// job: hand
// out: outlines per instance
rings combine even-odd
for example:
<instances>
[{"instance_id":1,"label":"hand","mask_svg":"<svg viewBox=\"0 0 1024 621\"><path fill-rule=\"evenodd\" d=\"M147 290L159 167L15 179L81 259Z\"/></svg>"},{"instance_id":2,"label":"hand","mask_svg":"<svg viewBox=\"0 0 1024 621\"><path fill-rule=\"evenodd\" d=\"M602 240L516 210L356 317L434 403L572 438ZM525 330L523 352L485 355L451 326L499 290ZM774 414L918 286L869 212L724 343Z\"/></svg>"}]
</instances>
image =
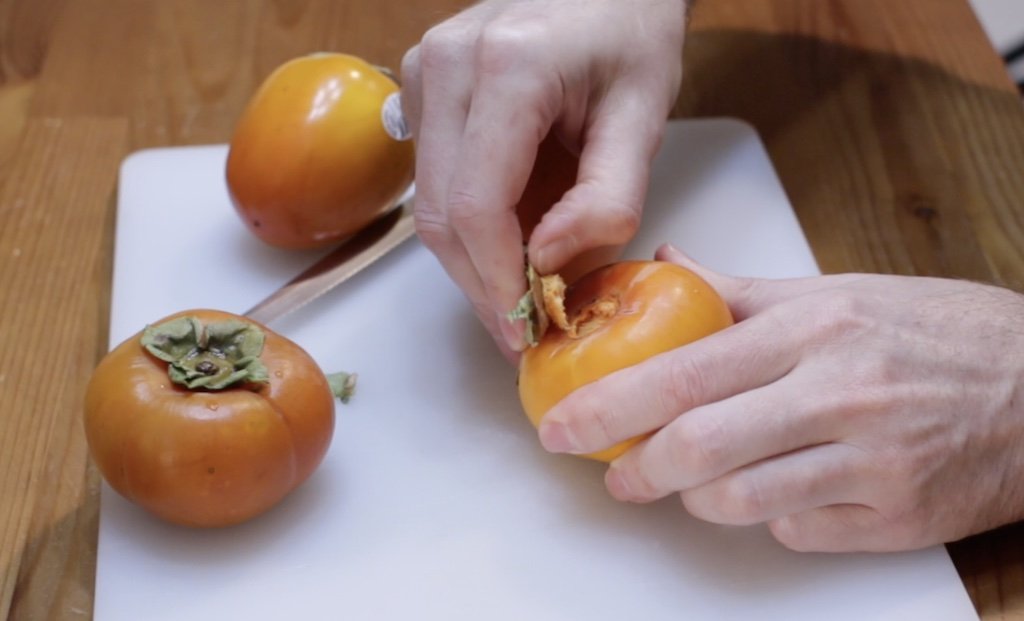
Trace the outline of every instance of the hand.
<instances>
[{"instance_id":1,"label":"hand","mask_svg":"<svg viewBox=\"0 0 1024 621\"><path fill-rule=\"evenodd\" d=\"M777 540L794 549L825 551L880 551L916 548L956 539L1020 519L1024 514L1024 296L999 288L955 280L874 275L843 275L781 281L730 278L707 270L670 248L661 248L657 258L674 261L700 273L728 300L738 324L690 345L668 352L577 390L549 412L540 428L541 442L552 451L591 452L648 431L658 431L614 462L606 473L606 485L615 498L645 503L678 492L688 512L715 523L742 525L766 522Z\"/></svg>"},{"instance_id":2,"label":"hand","mask_svg":"<svg viewBox=\"0 0 1024 621\"><path fill-rule=\"evenodd\" d=\"M681 79L681 54L685 17L685 0L491 0L475 6L431 29L403 60L403 107L417 143L415 214L418 234L469 298L480 318L509 355L522 347L522 328L504 318L525 291L523 237L514 211L530 175L539 145L550 133L580 157L575 185L551 208L529 238L529 259L541 273L552 272L589 249L624 244L636 232L651 165Z\"/></svg>"}]
</instances>

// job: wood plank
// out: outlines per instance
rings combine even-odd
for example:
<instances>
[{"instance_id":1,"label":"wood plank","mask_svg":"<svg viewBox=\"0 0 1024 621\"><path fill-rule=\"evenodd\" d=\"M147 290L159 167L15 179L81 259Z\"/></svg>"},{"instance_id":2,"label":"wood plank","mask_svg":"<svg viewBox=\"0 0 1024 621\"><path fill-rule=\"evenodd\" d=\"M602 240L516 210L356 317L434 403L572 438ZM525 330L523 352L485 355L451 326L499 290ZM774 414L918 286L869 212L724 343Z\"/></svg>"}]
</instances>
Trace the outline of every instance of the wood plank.
<instances>
[{"instance_id":1,"label":"wood plank","mask_svg":"<svg viewBox=\"0 0 1024 621\"><path fill-rule=\"evenodd\" d=\"M131 148L227 142L244 105L263 79L278 65L293 57L318 51L333 50L356 54L381 65L398 68L403 53L434 20L453 12L462 2L439 0L430 4L436 10L410 11L401 3L381 2L371 8L359 1L315 0L304 2L178 0L174 2L141 2L137 0L79 0L69 3L58 19L33 107L34 114L53 117L74 114L125 116L132 124Z\"/></svg>"},{"instance_id":2,"label":"wood plank","mask_svg":"<svg viewBox=\"0 0 1024 621\"><path fill-rule=\"evenodd\" d=\"M108 199L114 186L117 166L126 149L127 123L120 119L29 119L0 198L0 211L5 225L0 228L0 280L5 286L0 302L0 385L4 394L4 424L0 425L0 614L10 613L11 618L62 618L91 615L96 531L96 476L87 473L86 448L80 422L83 389L96 360L106 348L112 215Z\"/></svg>"},{"instance_id":3,"label":"wood plank","mask_svg":"<svg viewBox=\"0 0 1024 621\"><path fill-rule=\"evenodd\" d=\"M962 2L938 0L924 10L916 3L879 4L877 11L853 9L854 2L779 2L777 36L732 27L730 15L696 18L688 43L686 85L675 113L682 115L731 115L750 121L761 133L824 271L867 271L972 278L1024 289L1024 252L1017 241L1024 235L1018 198L1024 193L1024 115L1007 77L991 53L947 52L941 38L976 42L982 40L979 26ZM921 22L920 37L890 35L898 22ZM884 12L888 19L857 23ZM736 0L735 5L752 6L757 2ZM928 53L939 62L917 60ZM876 51L887 46L900 53ZM856 47L842 41L858 40Z\"/></svg>"}]
</instances>

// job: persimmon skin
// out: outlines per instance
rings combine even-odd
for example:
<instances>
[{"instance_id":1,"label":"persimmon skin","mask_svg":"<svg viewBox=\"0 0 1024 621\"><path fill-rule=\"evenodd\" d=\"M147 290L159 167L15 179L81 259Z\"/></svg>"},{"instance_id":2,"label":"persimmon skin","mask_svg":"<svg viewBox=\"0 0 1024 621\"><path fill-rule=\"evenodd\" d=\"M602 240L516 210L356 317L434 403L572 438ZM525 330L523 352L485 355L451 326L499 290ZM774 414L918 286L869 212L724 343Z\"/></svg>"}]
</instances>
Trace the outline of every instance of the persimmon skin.
<instances>
[{"instance_id":1,"label":"persimmon skin","mask_svg":"<svg viewBox=\"0 0 1024 621\"><path fill-rule=\"evenodd\" d=\"M617 371L639 363L655 355L683 346L732 325L733 319L726 303L709 284L692 271L672 263L656 261L623 261L593 270L567 288L565 304L567 314L570 318L597 300L616 300L616 313L582 330L580 336L574 337L552 324L536 346L525 350L520 358L518 387L521 402L527 416L536 427L549 410L576 389ZM643 438L631 439L604 450L582 456L604 462L611 462Z\"/></svg>"},{"instance_id":2,"label":"persimmon skin","mask_svg":"<svg viewBox=\"0 0 1024 621\"><path fill-rule=\"evenodd\" d=\"M357 232L392 207L413 181L414 149L412 142L391 137L382 120L382 107L387 98L398 91L398 85L382 71L357 56L324 52L296 58L281 65L265 79L246 107L231 138L226 168L226 181L233 206L250 231L266 243L281 248L312 248L330 245Z\"/></svg>"},{"instance_id":3,"label":"persimmon skin","mask_svg":"<svg viewBox=\"0 0 1024 621\"><path fill-rule=\"evenodd\" d=\"M240 523L267 511L307 479L320 464L332 440L335 414L334 398L326 378L313 359L297 344L248 319L216 310L192 310L169 316L157 324L186 314L199 318L203 323L242 318L262 329L266 337L261 358L269 373L267 384L240 385L217 391L192 390L170 382L167 372L168 365L145 350L140 341L141 332L124 341L103 358L90 379L85 398L84 425L90 453L107 483L124 497L170 523L196 527L219 527Z\"/></svg>"}]
</instances>

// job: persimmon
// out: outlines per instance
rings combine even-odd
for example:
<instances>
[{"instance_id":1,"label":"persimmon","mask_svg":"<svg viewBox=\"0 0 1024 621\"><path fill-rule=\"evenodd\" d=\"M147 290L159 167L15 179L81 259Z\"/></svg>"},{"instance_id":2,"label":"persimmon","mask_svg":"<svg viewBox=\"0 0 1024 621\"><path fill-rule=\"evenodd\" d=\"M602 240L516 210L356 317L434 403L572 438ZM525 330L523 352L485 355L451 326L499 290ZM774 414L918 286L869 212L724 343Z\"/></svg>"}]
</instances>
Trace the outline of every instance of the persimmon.
<instances>
[{"instance_id":1,"label":"persimmon","mask_svg":"<svg viewBox=\"0 0 1024 621\"><path fill-rule=\"evenodd\" d=\"M413 180L414 147L407 137L397 95L399 88L389 73L355 56L337 53L318 53L291 59L269 74L248 103L231 137L226 167L226 179L231 202L250 231L269 245L286 248L312 248L331 244L355 233L394 206Z\"/></svg>"},{"instance_id":2,"label":"persimmon","mask_svg":"<svg viewBox=\"0 0 1024 621\"><path fill-rule=\"evenodd\" d=\"M103 358L90 378L85 399L84 424L90 452L103 477L118 493L168 522L197 527L225 526L248 520L275 505L316 471L331 442L335 419L334 398L350 395L354 377L343 374L333 377L334 386L301 346L248 319L228 313L204 309L179 313L159 321L121 343Z\"/></svg>"},{"instance_id":3,"label":"persimmon","mask_svg":"<svg viewBox=\"0 0 1024 621\"><path fill-rule=\"evenodd\" d=\"M526 349L520 359L518 387L521 403L528 418L536 427L553 406L578 388L619 370L639 363L653 356L690 343L731 325L733 320L727 304L709 284L692 271L672 263L656 261L621 261L589 272L567 288L558 276L545 276L541 282L534 278L535 294L526 305L541 309L541 318L550 317L549 326L540 325L535 345ZM584 456L609 463L642 438L634 438L602 451Z\"/></svg>"}]
</instances>

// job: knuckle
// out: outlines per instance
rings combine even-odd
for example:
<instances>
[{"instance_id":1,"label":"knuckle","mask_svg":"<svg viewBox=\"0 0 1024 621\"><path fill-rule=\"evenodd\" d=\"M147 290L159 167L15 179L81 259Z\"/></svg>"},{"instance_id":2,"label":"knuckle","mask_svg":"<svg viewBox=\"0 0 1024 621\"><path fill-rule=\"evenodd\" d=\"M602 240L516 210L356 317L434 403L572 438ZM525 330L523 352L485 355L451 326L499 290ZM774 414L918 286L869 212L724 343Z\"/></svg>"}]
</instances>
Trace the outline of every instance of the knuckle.
<instances>
[{"instance_id":1,"label":"knuckle","mask_svg":"<svg viewBox=\"0 0 1024 621\"><path fill-rule=\"evenodd\" d=\"M912 520L921 515L925 504L920 483L932 473L927 471L936 467L934 463L910 452L894 448L879 457L879 462L885 465L877 501L881 516L890 522L897 522ZM899 490L899 493L892 493L892 490Z\"/></svg>"},{"instance_id":2,"label":"knuckle","mask_svg":"<svg viewBox=\"0 0 1024 621\"><path fill-rule=\"evenodd\" d=\"M684 416L677 423L666 428L669 432L669 454L674 466L679 472L682 480L698 482L707 480L720 469L720 464L724 461L727 450L721 426L714 417L692 417L688 419Z\"/></svg>"},{"instance_id":3,"label":"knuckle","mask_svg":"<svg viewBox=\"0 0 1024 621\"><path fill-rule=\"evenodd\" d=\"M755 524L765 521L765 513L766 505L761 488L756 482L741 476L734 476L680 493L681 497L688 512L703 520L720 524L742 526Z\"/></svg>"},{"instance_id":4,"label":"knuckle","mask_svg":"<svg viewBox=\"0 0 1024 621\"><path fill-rule=\"evenodd\" d=\"M814 551L814 547L810 545L810 541L800 520L793 516L789 516L770 520L768 523L769 530L773 537L782 545L788 549L797 552L809 552Z\"/></svg>"},{"instance_id":5,"label":"knuckle","mask_svg":"<svg viewBox=\"0 0 1024 621\"><path fill-rule=\"evenodd\" d=\"M452 226L456 229L463 228L477 221L486 214L483 201L472 191L458 188L454 188L449 192L447 204L447 213Z\"/></svg>"},{"instance_id":6,"label":"knuckle","mask_svg":"<svg viewBox=\"0 0 1024 621\"><path fill-rule=\"evenodd\" d=\"M623 475L629 482L629 486L635 497L642 498L656 498L662 495L661 487L655 478L653 470L649 468L633 467L634 468L623 469Z\"/></svg>"},{"instance_id":7,"label":"knuckle","mask_svg":"<svg viewBox=\"0 0 1024 621\"><path fill-rule=\"evenodd\" d=\"M594 420L595 424L593 427L595 434L591 441L595 450L608 447L616 442L624 439L616 431L618 427L616 423L616 416L612 413L606 410L599 410L595 412Z\"/></svg>"},{"instance_id":8,"label":"knuckle","mask_svg":"<svg viewBox=\"0 0 1024 621\"><path fill-rule=\"evenodd\" d=\"M686 512L699 519L709 522L715 523L715 520L705 501L705 497L701 495L700 490L689 489L680 491L678 495Z\"/></svg>"},{"instance_id":9,"label":"knuckle","mask_svg":"<svg viewBox=\"0 0 1024 621\"><path fill-rule=\"evenodd\" d=\"M521 19L499 19L489 23L481 30L477 46L477 59L482 72L502 73L524 61L536 47L538 28L534 21Z\"/></svg>"},{"instance_id":10,"label":"knuckle","mask_svg":"<svg viewBox=\"0 0 1024 621\"><path fill-rule=\"evenodd\" d=\"M447 203L444 208L445 214L454 234L459 235L474 235L481 231L494 216L493 203L486 203L473 191L460 188L453 188L447 196Z\"/></svg>"},{"instance_id":11,"label":"knuckle","mask_svg":"<svg viewBox=\"0 0 1024 621\"><path fill-rule=\"evenodd\" d=\"M609 234L608 243L617 244L625 243L632 239L639 229L641 218L639 207L639 200L635 200L630 196L626 203L610 207L603 216L606 225L605 229Z\"/></svg>"},{"instance_id":12,"label":"knuckle","mask_svg":"<svg viewBox=\"0 0 1024 621\"><path fill-rule=\"evenodd\" d=\"M598 409L598 403L586 389L581 389L571 393L558 404L562 412L562 421L571 435L589 445L595 441L595 436L602 433L605 425L605 414Z\"/></svg>"},{"instance_id":13,"label":"knuckle","mask_svg":"<svg viewBox=\"0 0 1024 621\"><path fill-rule=\"evenodd\" d=\"M448 20L427 30L420 41L418 54L421 67L426 71L445 70L460 62L472 48L474 41L474 29L469 23L458 20Z\"/></svg>"},{"instance_id":14,"label":"knuckle","mask_svg":"<svg viewBox=\"0 0 1024 621\"><path fill-rule=\"evenodd\" d=\"M730 276L729 279L730 288L734 297L742 300L753 301L758 301L762 296L762 286L763 280L755 278L739 276Z\"/></svg>"},{"instance_id":15,"label":"knuckle","mask_svg":"<svg viewBox=\"0 0 1024 621\"><path fill-rule=\"evenodd\" d=\"M846 290L833 290L817 303L809 306L815 314L815 333L821 342L832 342L838 339L846 340L859 337L876 326L876 322L872 320L871 305L854 292Z\"/></svg>"},{"instance_id":16,"label":"knuckle","mask_svg":"<svg viewBox=\"0 0 1024 621\"><path fill-rule=\"evenodd\" d=\"M616 397L617 393L613 385L609 387L606 382L597 382L582 386L570 393L561 403L560 407L564 408L566 423L574 435L586 444L585 450L598 450L637 435L629 429L630 420L635 419Z\"/></svg>"},{"instance_id":17,"label":"knuckle","mask_svg":"<svg viewBox=\"0 0 1024 621\"><path fill-rule=\"evenodd\" d=\"M406 51L401 61L400 68L403 78L403 82L418 82L420 74L420 47L422 47L418 44Z\"/></svg>"},{"instance_id":18,"label":"knuckle","mask_svg":"<svg viewBox=\"0 0 1024 621\"><path fill-rule=\"evenodd\" d=\"M414 222L417 235L426 246L432 250L436 250L448 246L452 242L453 236L447 220L439 210L417 203L414 213Z\"/></svg>"},{"instance_id":19,"label":"knuckle","mask_svg":"<svg viewBox=\"0 0 1024 621\"><path fill-rule=\"evenodd\" d=\"M767 504L761 487L753 477L733 476L722 485L722 491L718 499L719 511L725 523L736 525L750 525L764 521Z\"/></svg>"},{"instance_id":20,"label":"knuckle","mask_svg":"<svg viewBox=\"0 0 1024 621\"><path fill-rule=\"evenodd\" d=\"M907 373L907 365L889 350L880 351L876 350L864 353L861 372L861 383L866 387L873 387L877 389L868 394L875 398L870 400L877 407L883 407L889 405L882 399L886 393L880 389L900 383Z\"/></svg>"},{"instance_id":21,"label":"knuckle","mask_svg":"<svg viewBox=\"0 0 1024 621\"><path fill-rule=\"evenodd\" d=\"M612 192L614 198L610 200L608 188L591 179L582 182L570 190L566 197L576 208L578 214L583 215L592 228L594 241L603 244L622 244L631 240L639 229L642 217L641 213L643 200L641 196L635 195L634 188L614 188Z\"/></svg>"},{"instance_id":22,"label":"knuckle","mask_svg":"<svg viewBox=\"0 0 1024 621\"><path fill-rule=\"evenodd\" d=\"M690 355L685 355L678 351L667 357L663 379L657 393L659 401L657 405L665 412L683 412L702 402L706 394L709 381L707 374L697 357Z\"/></svg>"}]
</instances>

